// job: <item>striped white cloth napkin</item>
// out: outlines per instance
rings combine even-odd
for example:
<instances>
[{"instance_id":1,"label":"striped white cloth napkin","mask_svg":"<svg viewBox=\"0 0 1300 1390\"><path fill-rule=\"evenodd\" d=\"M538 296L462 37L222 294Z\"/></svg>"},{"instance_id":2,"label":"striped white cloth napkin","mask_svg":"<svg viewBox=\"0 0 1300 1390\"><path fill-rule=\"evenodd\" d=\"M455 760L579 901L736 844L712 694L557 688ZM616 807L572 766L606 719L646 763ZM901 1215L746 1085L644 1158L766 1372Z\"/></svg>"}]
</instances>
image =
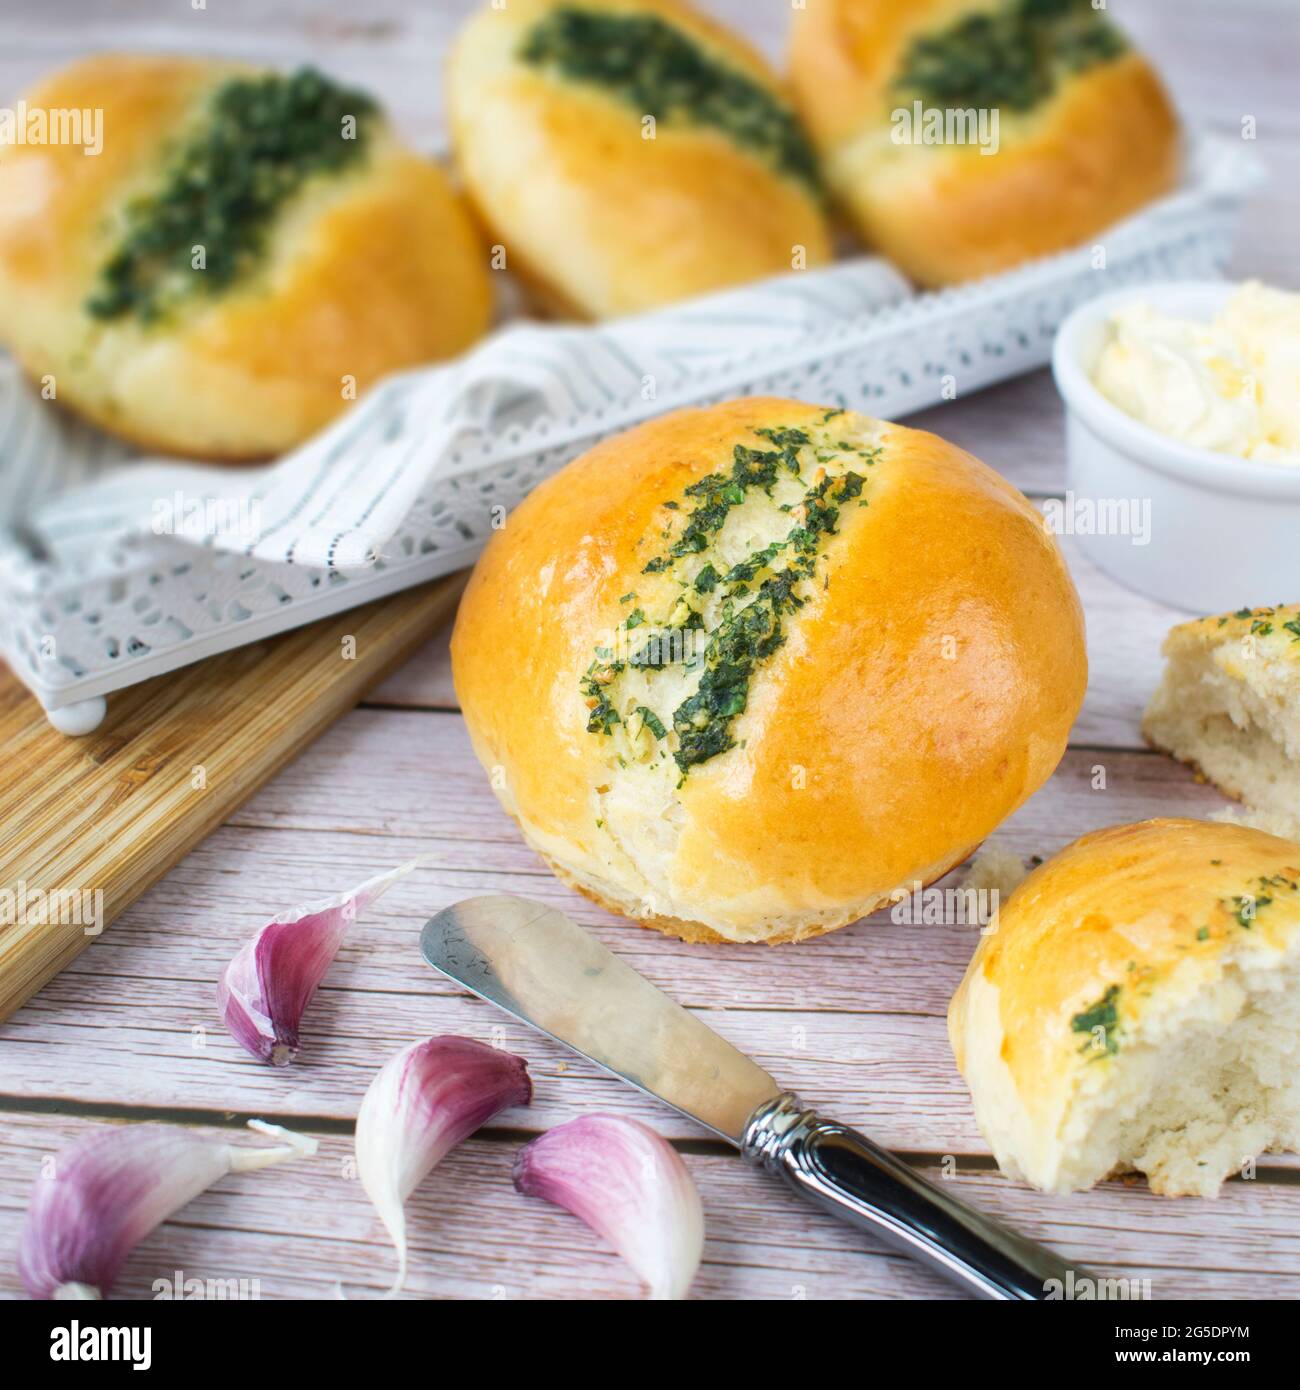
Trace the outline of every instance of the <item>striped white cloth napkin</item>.
<instances>
[{"instance_id":1,"label":"striped white cloth napkin","mask_svg":"<svg viewBox=\"0 0 1300 1390\"><path fill-rule=\"evenodd\" d=\"M194 534L193 541L263 560L346 570L374 564L431 478L508 462L629 424L778 370L827 337L911 296L907 282L882 260L860 259L788 275L649 314L596 326L517 322L501 328L456 362L409 372L383 381L322 433L272 464L250 467L210 466L168 459L135 459L128 448L79 423L37 392L6 359L0 371L0 550L52 558L110 544L131 533L157 531L160 512L174 514L173 499L241 519L240 526Z\"/></svg>"}]
</instances>

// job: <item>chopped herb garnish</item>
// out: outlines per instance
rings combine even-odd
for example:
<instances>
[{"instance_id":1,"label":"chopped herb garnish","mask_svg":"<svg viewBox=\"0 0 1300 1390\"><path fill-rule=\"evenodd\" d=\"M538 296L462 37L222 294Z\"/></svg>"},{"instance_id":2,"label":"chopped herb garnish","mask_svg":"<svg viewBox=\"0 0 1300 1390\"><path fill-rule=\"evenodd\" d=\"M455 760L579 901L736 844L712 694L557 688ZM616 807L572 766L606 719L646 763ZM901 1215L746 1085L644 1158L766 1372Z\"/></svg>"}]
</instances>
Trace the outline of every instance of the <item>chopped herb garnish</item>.
<instances>
[{"instance_id":1,"label":"chopped herb garnish","mask_svg":"<svg viewBox=\"0 0 1300 1390\"><path fill-rule=\"evenodd\" d=\"M1238 924L1245 928L1250 929L1255 918L1257 905L1256 900L1249 896L1235 896L1225 901L1225 905Z\"/></svg>"},{"instance_id":2,"label":"chopped herb garnish","mask_svg":"<svg viewBox=\"0 0 1300 1390\"><path fill-rule=\"evenodd\" d=\"M1280 873L1269 876L1260 876L1255 879L1255 891L1233 896L1220 900L1220 904L1239 925L1249 930L1264 908L1272 904L1278 891L1284 891L1293 895L1300 893L1300 882Z\"/></svg>"},{"instance_id":3,"label":"chopped herb garnish","mask_svg":"<svg viewBox=\"0 0 1300 1390\"><path fill-rule=\"evenodd\" d=\"M757 428L754 433L768 440L779 450L783 465L795 476L800 474L799 450L812 442L805 431L795 428L776 429L770 428Z\"/></svg>"},{"instance_id":4,"label":"chopped herb garnish","mask_svg":"<svg viewBox=\"0 0 1300 1390\"><path fill-rule=\"evenodd\" d=\"M552 9L528 31L518 55L523 62L552 70L568 81L603 87L640 116L653 116L657 122L711 127L760 157L780 173L798 180L820 195L820 181L815 153L792 110L772 91L707 50L669 21L650 13L587 11L576 5Z\"/></svg>"},{"instance_id":5,"label":"chopped herb garnish","mask_svg":"<svg viewBox=\"0 0 1300 1390\"><path fill-rule=\"evenodd\" d=\"M114 319L131 314L146 323L158 319L176 302L198 291L215 294L227 289L253 266L282 207L312 175L337 173L363 154L378 107L366 94L337 85L306 67L290 75L275 74L233 79L217 89L198 127L184 135L168 161L159 186L127 205L122 239L99 271L98 282L85 307L94 318ZM196 247L202 249L203 268L195 268ZM356 126L349 132L345 124L350 117Z\"/></svg>"},{"instance_id":6,"label":"chopped herb garnish","mask_svg":"<svg viewBox=\"0 0 1300 1390\"><path fill-rule=\"evenodd\" d=\"M680 743L674 757L682 772L734 746L729 725L746 707L749 682L758 663L772 655L785 641L780 620L785 613L803 605L793 592L796 581L810 573L810 566L798 560L793 567L774 574L760 586L757 598L745 607L727 612L705 649L705 668L698 690L679 705L672 717Z\"/></svg>"},{"instance_id":7,"label":"chopped herb garnish","mask_svg":"<svg viewBox=\"0 0 1300 1390\"><path fill-rule=\"evenodd\" d=\"M589 713L587 731L609 734L613 726L621 721L616 709L608 698L607 689L623 668L622 663L609 663L599 656L599 652L605 649L598 649L598 658L588 668L580 684L580 689L586 700Z\"/></svg>"},{"instance_id":8,"label":"chopped herb garnish","mask_svg":"<svg viewBox=\"0 0 1300 1390\"><path fill-rule=\"evenodd\" d=\"M806 431L795 427L783 428L759 427L753 431L760 437L766 439L779 449L790 447L798 448L809 445L811 441Z\"/></svg>"},{"instance_id":9,"label":"chopped herb garnish","mask_svg":"<svg viewBox=\"0 0 1300 1390\"><path fill-rule=\"evenodd\" d=\"M1006 0L998 10L969 14L944 27L915 37L906 53L894 88L936 107L1007 108L1014 111L1027 111L1053 94L1062 78L1114 59L1126 51L1124 36L1087 0Z\"/></svg>"},{"instance_id":10,"label":"chopped herb garnish","mask_svg":"<svg viewBox=\"0 0 1300 1390\"><path fill-rule=\"evenodd\" d=\"M830 448L804 428L762 426L753 433L774 447L766 450L736 443L727 469L707 474L683 490L692 505L674 541L644 566L644 573L666 573L682 560L712 549L731 512L757 493L767 497L774 511L789 514L794 522L784 537L760 546L722 572L709 560L691 578L681 577L682 591L666 621L657 625L639 609L626 621L628 629L650 621L653 629L644 646L627 659L627 668L648 673L676 664L700 674L698 686L673 711L669 749L684 778L690 768L736 746L731 731L735 719L746 710L750 683L757 668L785 643L784 620L807 601L797 588L813 578L823 539L836 533L841 505L861 497L867 481L859 472L823 472L797 504L775 501L772 494L779 481L802 477L800 451L810 449L826 463L845 453L877 461L881 448L859 449L846 442ZM618 721L601 679L605 668L589 671L583 691L588 700L590 731L609 733ZM718 615L702 646L688 647L685 634L705 631L705 617L686 600L692 594L717 595L709 609ZM648 728L653 715L637 706Z\"/></svg>"},{"instance_id":11,"label":"chopped herb garnish","mask_svg":"<svg viewBox=\"0 0 1300 1390\"><path fill-rule=\"evenodd\" d=\"M643 647L630 656L627 665L633 669L660 669L670 665L685 664L689 670L692 646L687 634L704 628L703 616L696 612L690 612L679 626L666 626L651 634Z\"/></svg>"},{"instance_id":12,"label":"chopped herb garnish","mask_svg":"<svg viewBox=\"0 0 1300 1390\"><path fill-rule=\"evenodd\" d=\"M709 593L715 589L721 578L712 563L706 563L696 576L694 583L695 589L701 593Z\"/></svg>"},{"instance_id":13,"label":"chopped herb garnish","mask_svg":"<svg viewBox=\"0 0 1300 1390\"><path fill-rule=\"evenodd\" d=\"M1071 1017L1071 1030L1077 1033L1088 1033L1090 1037L1081 1048L1081 1052L1095 1051L1099 1055L1115 1055L1118 1050L1119 1021L1116 1002L1120 993L1120 985L1111 985L1096 1003Z\"/></svg>"},{"instance_id":14,"label":"chopped herb garnish","mask_svg":"<svg viewBox=\"0 0 1300 1390\"><path fill-rule=\"evenodd\" d=\"M711 473L685 489L686 495L699 500L687 517L687 523L679 538L664 555L651 560L643 569L646 574L666 571L675 559L703 551L709 547L710 537L721 530L731 509L745 502L747 487L757 487L769 493L776 480L776 469L782 457L778 453L760 451L736 444L730 473Z\"/></svg>"},{"instance_id":15,"label":"chopped herb garnish","mask_svg":"<svg viewBox=\"0 0 1300 1390\"><path fill-rule=\"evenodd\" d=\"M656 739L665 739L667 731L663 723L654 712L645 706L638 706L636 711L641 717L645 727L649 729Z\"/></svg>"},{"instance_id":16,"label":"chopped herb garnish","mask_svg":"<svg viewBox=\"0 0 1300 1390\"><path fill-rule=\"evenodd\" d=\"M748 584L779 554L786 548L787 542L778 540L755 552L744 561L739 562L728 571L724 577L724 582L730 585Z\"/></svg>"},{"instance_id":17,"label":"chopped herb garnish","mask_svg":"<svg viewBox=\"0 0 1300 1390\"><path fill-rule=\"evenodd\" d=\"M839 503L859 497L866 481L862 476L850 471L845 474L840 482L840 486L833 494L834 500Z\"/></svg>"}]
</instances>

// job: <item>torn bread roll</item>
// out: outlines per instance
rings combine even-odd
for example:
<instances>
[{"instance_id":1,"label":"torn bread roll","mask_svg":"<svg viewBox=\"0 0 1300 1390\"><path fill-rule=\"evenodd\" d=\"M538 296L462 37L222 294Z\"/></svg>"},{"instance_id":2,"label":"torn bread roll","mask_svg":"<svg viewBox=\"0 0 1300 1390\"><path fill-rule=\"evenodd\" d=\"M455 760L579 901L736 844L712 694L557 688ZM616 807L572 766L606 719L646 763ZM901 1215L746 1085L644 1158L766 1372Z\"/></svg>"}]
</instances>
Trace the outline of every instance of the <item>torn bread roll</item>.
<instances>
[{"instance_id":1,"label":"torn bread roll","mask_svg":"<svg viewBox=\"0 0 1300 1390\"><path fill-rule=\"evenodd\" d=\"M1155 747L1191 765L1228 795L1244 803L1250 820L1300 839L1300 604L1240 610L1181 624L1170 631L1163 647L1167 662L1163 677L1145 712L1142 727L1145 738Z\"/></svg>"},{"instance_id":2,"label":"torn bread roll","mask_svg":"<svg viewBox=\"0 0 1300 1390\"><path fill-rule=\"evenodd\" d=\"M997 844L985 843L973 858L962 880L961 888L992 894L995 902L1009 898L1030 871L1021 856Z\"/></svg>"},{"instance_id":3,"label":"torn bread roll","mask_svg":"<svg viewBox=\"0 0 1300 1390\"><path fill-rule=\"evenodd\" d=\"M469 734L503 804L558 875L610 909L687 940L785 942L836 929L882 906L896 889L934 880L959 862L1048 778L1060 759L1087 680L1081 608L1059 550L1032 505L989 467L936 436L843 411L783 399L751 398L667 415L605 441L539 486L490 541L464 594L452 642L453 675Z\"/></svg>"},{"instance_id":4,"label":"torn bread roll","mask_svg":"<svg viewBox=\"0 0 1300 1390\"><path fill-rule=\"evenodd\" d=\"M1085 835L1032 873L1001 908L997 932L982 939L949 1008L949 1035L982 1132L1005 1173L1057 1194L1085 1189L1113 1174L1142 1171L1158 1194L1214 1196L1221 1182L1258 1154L1300 1148L1300 844L1239 826L1172 818L1120 826Z\"/></svg>"}]
</instances>

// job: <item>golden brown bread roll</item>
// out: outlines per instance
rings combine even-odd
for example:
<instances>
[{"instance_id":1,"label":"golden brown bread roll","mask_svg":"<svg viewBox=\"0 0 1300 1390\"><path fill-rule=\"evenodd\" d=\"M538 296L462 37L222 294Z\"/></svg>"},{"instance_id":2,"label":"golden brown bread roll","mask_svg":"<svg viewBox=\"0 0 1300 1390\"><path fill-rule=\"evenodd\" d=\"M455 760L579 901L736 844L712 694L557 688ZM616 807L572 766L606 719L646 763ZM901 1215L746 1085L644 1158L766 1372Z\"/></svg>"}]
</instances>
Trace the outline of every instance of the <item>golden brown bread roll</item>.
<instances>
[{"instance_id":1,"label":"golden brown bread roll","mask_svg":"<svg viewBox=\"0 0 1300 1390\"><path fill-rule=\"evenodd\" d=\"M971 1090L977 1121L1004 1171L1045 1190L1064 1193L1089 1187L1114 1172L1141 1170L1157 1193L1213 1196L1223 1179L1260 1151L1298 1148L1300 1136L1300 845L1253 829L1172 818L1115 827L1084 836L1032 873L1001 908L996 931L982 939L949 1009L949 1031L957 1062Z\"/></svg>"},{"instance_id":2,"label":"golden brown bread roll","mask_svg":"<svg viewBox=\"0 0 1300 1390\"><path fill-rule=\"evenodd\" d=\"M488 268L468 215L441 172L400 146L373 101L307 70L283 77L210 61L116 56L86 60L49 78L26 98L30 109L102 109L102 152L92 156L73 144L22 144L0 149L0 334L30 375L55 378L56 399L147 448L189 455L241 458L276 454L313 433L385 373L455 353L485 331L490 311Z\"/></svg>"},{"instance_id":3,"label":"golden brown bread roll","mask_svg":"<svg viewBox=\"0 0 1300 1390\"><path fill-rule=\"evenodd\" d=\"M1080 244L1172 187L1177 179L1179 141L1175 114L1156 74L1091 0L817 0L796 12L789 60L796 100L821 153L827 181L866 239L921 285L940 286L991 274L1029 259ZM952 134L968 136L968 143L907 143L904 137L917 135L917 102L925 113L941 111L948 139L948 112L984 112L987 154L955 121ZM991 113L998 113L995 145Z\"/></svg>"},{"instance_id":4,"label":"golden brown bread roll","mask_svg":"<svg viewBox=\"0 0 1300 1390\"><path fill-rule=\"evenodd\" d=\"M1197 768L1227 794L1246 803L1246 815L1264 828L1289 837L1300 836L1300 604L1251 608L1180 624L1170 631L1162 648L1168 660L1162 679L1145 712L1142 729L1150 744Z\"/></svg>"},{"instance_id":5,"label":"golden brown bread roll","mask_svg":"<svg viewBox=\"0 0 1300 1390\"><path fill-rule=\"evenodd\" d=\"M1029 502L988 467L934 435L791 400L755 398L670 414L604 442L538 487L487 546L460 607L452 644L454 680L474 747L506 809L559 876L613 910L686 940L786 941L833 930L880 906L895 888L934 879L963 858L1053 772L1086 686L1082 613L1057 546Z\"/></svg>"},{"instance_id":6,"label":"golden brown bread roll","mask_svg":"<svg viewBox=\"0 0 1300 1390\"><path fill-rule=\"evenodd\" d=\"M652 308L684 297L827 261L831 256L813 153L775 78L763 60L735 36L676 0L512 0L506 8L486 7L467 24L455 47L449 67L449 109L457 160L468 191L508 261L553 307L595 319Z\"/></svg>"}]
</instances>

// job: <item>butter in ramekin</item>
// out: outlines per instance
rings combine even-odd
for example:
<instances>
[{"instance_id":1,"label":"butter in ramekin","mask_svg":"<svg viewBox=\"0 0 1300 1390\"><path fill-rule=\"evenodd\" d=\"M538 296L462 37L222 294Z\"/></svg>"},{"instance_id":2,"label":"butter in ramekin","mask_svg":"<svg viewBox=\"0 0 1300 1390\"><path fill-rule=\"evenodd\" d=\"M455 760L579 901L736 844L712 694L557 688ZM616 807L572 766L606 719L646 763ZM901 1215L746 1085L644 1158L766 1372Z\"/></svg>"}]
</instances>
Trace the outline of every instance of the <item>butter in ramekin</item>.
<instances>
[{"instance_id":1,"label":"butter in ramekin","mask_svg":"<svg viewBox=\"0 0 1300 1390\"><path fill-rule=\"evenodd\" d=\"M1160 313L1139 300L1115 311L1108 320L1108 339L1091 374L1098 389L1126 414L1167 436L1188 444L1249 459L1300 466L1300 296L1250 282L1239 288L1209 324Z\"/></svg>"}]
</instances>

